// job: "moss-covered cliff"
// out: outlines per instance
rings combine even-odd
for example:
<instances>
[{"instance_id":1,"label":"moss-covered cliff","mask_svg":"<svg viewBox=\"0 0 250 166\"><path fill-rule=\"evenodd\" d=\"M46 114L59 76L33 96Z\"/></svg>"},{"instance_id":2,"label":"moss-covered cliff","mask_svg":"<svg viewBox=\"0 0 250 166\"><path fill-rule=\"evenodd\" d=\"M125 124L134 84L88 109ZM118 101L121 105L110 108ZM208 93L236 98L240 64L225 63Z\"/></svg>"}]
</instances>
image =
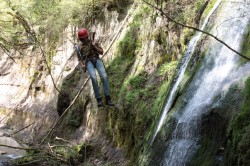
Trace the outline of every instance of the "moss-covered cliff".
<instances>
[{"instance_id":1,"label":"moss-covered cliff","mask_svg":"<svg viewBox=\"0 0 250 166\"><path fill-rule=\"evenodd\" d=\"M235 69L237 72L237 65L235 65L234 70L227 76L230 81L226 82L222 88L220 93L213 98L211 103L192 110L194 115L196 110L203 110L201 117L197 117L198 120L192 123L197 125L198 132L197 137L201 134L201 138L198 142L198 149L193 158L187 163L190 165L249 165L249 156L247 150L243 148L249 147L249 137L247 136L249 132L249 124L247 119L249 110L248 102L248 80L249 72L247 71L249 68L249 63L242 65L245 61L241 60L237 63L241 64L237 76L234 76ZM182 128L177 119L181 117L189 99L196 94L192 93L201 86L199 83L205 83L201 81L196 82L192 80L198 78L201 80L206 77L205 75L193 74L200 70L204 70L206 68L212 69L216 62L210 61L208 57L204 60L204 56L209 49L205 46L209 40L205 37L196 49L196 50L190 64L182 83L179 96L178 96L173 110L168 116L168 122L166 122L165 127L159 134L154 143L148 152L149 156L143 156L141 160L150 165L156 164L157 165L166 164L166 149L169 148L171 139L175 139L179 135L174 135L173 130L176 133L181 130L174 130L178 127ZM249 27L244 30L243 44L240 46L243 53L249 56L245 45L249 40ZM183 131L185 135L192 137L188 132ZM205 87L209 89L211 94L213 90L208 87ZM209 95L203 92L203 95L207 96ZM174 150L178 150L177 146ZM207 27L211 29L210 25L211 24ZM218 73L223 71L218 70ZM212 75L210 75L212 80Z\"/></svg>"}]
</instances>

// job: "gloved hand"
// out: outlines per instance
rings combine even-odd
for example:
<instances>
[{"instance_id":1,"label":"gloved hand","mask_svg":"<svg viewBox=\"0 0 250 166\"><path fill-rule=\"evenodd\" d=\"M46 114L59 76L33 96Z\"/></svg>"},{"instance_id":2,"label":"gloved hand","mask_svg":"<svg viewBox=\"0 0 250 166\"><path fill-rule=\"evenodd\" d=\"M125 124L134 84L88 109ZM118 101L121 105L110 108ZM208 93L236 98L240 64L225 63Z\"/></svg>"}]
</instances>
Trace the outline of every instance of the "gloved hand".
<instances>
[{"instance_id":1,"label":"gloved hand","mask_svg":"<svg viewBox=\"0 0 250 166\"><path fill-rule=\"evenodd\" d=\"M82 65L82 68L85 73L87 69L86 65Z\"/></svg>"},{"instance_id":2,"label":"gloved hand","mask_svg":"<svg viewBox=\"0 0 250 166\"><path fill-rule=\"evenodd\" d=\"M86 65L83 61L82 61L80 61L80 65L82 68L85 73L87 68Z\"/></svg>"}]
</instances>

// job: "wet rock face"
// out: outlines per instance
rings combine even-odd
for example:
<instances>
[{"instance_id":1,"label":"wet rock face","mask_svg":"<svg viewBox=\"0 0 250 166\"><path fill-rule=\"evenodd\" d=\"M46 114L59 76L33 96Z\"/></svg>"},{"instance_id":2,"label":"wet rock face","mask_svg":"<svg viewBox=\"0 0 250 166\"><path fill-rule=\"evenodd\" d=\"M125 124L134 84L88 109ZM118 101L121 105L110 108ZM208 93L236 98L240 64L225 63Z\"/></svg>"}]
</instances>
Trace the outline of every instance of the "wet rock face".
<instances>
[{"instance_id":1,"label":"wet rock face","mask_svg":"<svg viewBox=\"0 0 250 166\"><path fill-rule=\"evenodd\" d=\"M123 153L124 153L122 149L120 148L115 147L115 146L112 142L106 141L108 140L101 138L97 138L99 139L94 139L90 142L86 144L83 144L79 152L79 160L81 163L85 162L83 165L87 162L92 163L89 165L95 165L100 166L112 164L111 165L127 166L128 165L128 161L124 158Z\"/></svg>"},{"instance_id":2,"label":"wet rock face","mask_svg":"<svg viewBox=\"0 0 250 166\"><path fill-rule=\"evenodd\" d=\"M20 157L26 154L27 153L23 150L11 148L6 147L2 146L0 146L0 166L12 166L13 164L13 159ZM17 147L21 147L24 145L20 145L14 138L10 137L10 134L14 132L10 130L6 124L3 124L7 121L5 120L0 123L0 144L10 146ZM0 119L4 119L3 118L0 114Z\"/></svg>"},{"instance_id":3,"label":"wet rock face","mask_svg":"<svg viewBox=\"0 0 250 166\"><path fill-rule=\"evenodd\" d=\"M29 75L27 72L20 72L22 69L22 62L19 60L15 63L9 59L6 55L2 55L4 56L0 59L0 75L1 73L0 80L0 107L13 108L17 106L22 100L24 100L29 89L30 83L31 85L31 81L32 80L28 79ZM26 59L25 59L28 64L32 64L32 60ZM17 76L17 72L18 70L18 74ZM35 61L34 58L33 61Z\"/></svg>"},{"instance_id":4,"label":"wet rock face","mask_svg":"<svg viewBox=\"0 0 250 166\"><path fill-rule=\"evenodd\" d=\"M12 158L5 156L0 156L0 166L14 166L14 164L12 160Z\"/></svg>"},{"instance_id":5,"label":"wet rock face","mask_svg":"<svg viewBox=\"0 0 250 166\"><path fill-rule=\"evenodd\" d=\"M236 84L230 87L225 96L217 96L214 100L218 102L213 106L209 106L207 114L204 114L201 119L201 132L200 147L197 152L193 159L191 160L190 164L193 165L201 164L207 165L205 164L212 165L228 165L227 162L226 156L228 136L228 131L230 127L232 120L239 112L237 111L241 109L242 100L244 100L244 96L242 92L242 87Z\"/></svg>"},{"instance_id":6,"label":"wet rock face","mask_svg":"<svg viewBox=\"0 0 250 166\"><path fill-rule=\"evenodd\" d=\"M81 70L77 68L77 69L67 76L62 82L61 92L58 96L57 107L57 111L59 115L60 116L64 111L70 104L70 103L73 99L78 91L81 85L80 83L82 82L81 79L82 76L83 78L83 74Z\"/></svg>"},{"instance_id":7,"label":"wet rock face","mask_svg":"<svg viewBox=\"0 0 250 166\"><path fill-rule=\"evenodd\" d=\"M58 93L55 89L53 82L45 62L39 50L27 48L27 50L23 50L22 54L17 53L13 55L16 63L10 60L7 55L3 55L0 61L0 93L0 108L14 110L8 118L8 125L18 129L26 126L35 121L35 124L31 127L23 131L22 135L28 135L28 140L24 138L25 141L29 141L44 134L45 130L51 126L53 122L58 116L56 110L56 106ZM72 44L70 42L66 42L57 47L59 51L49 59L51 74L56 85L60 89L61 82L68 74L72 72L77 64L76 58L71 58L73 50ZM44 130L40 130L41 126Z\"/></svg>"}]
</instances>

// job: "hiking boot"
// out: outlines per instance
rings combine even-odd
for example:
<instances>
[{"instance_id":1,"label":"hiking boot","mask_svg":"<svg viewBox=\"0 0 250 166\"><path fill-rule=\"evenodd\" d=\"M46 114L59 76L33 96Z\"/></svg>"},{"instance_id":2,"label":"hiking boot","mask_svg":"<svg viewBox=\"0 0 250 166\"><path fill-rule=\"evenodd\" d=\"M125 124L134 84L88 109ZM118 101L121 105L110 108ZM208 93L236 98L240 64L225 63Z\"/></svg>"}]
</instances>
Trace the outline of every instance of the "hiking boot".
<instances>
[{"instance_id":1,"label":"hiking boot","mask_svg":"<svg viewBox=\"0 0 250 166\"><path fill-rule=\"evenodd\" d=\"M105 104L110 106L114 106L115 105L112 101L110 96L106 96L106 103Z\"/></svg>"},{"instance_id":2,"label":"hiking boot","mask_svg":"<svg viewBox=\"0 0 250 166\"><path fill-rule=\"evenodd\" d=\"M97 106L99 107L103 107L104 105L102 101L102 98L97 98Z\"/></svg>"}]
</instances>

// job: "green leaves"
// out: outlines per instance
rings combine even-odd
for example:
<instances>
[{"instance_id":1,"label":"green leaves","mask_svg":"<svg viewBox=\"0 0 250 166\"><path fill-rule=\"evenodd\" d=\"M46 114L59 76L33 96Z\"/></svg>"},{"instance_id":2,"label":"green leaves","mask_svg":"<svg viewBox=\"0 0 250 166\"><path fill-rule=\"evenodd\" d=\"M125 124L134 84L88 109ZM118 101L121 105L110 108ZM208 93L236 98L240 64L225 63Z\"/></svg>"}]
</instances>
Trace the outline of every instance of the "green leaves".
<instances>
[{"instance_id":1,"label":"green leaves","mask_svg":"<svg viewBox=\"0 0 250 166\"><path fill-rule=\"evenodd\" d=\"M45 41L44 39L48 40L48 45L54 47L53 43L58 42L64 31L67 26L71 25L76 26L83 25L87 25L90 20L92 12L92 7L94 6L96 10L102 10L96 7L105 4L114 3L113 0L106 1L100 0L95 0L93 5L91 0L2 0L0 3L0 48L8 52L11 49L20 49L15 45L24 44L33 44L34 40L30 38L34 30L37 38L41 41Z\"/></svg>"}]
</instances>

